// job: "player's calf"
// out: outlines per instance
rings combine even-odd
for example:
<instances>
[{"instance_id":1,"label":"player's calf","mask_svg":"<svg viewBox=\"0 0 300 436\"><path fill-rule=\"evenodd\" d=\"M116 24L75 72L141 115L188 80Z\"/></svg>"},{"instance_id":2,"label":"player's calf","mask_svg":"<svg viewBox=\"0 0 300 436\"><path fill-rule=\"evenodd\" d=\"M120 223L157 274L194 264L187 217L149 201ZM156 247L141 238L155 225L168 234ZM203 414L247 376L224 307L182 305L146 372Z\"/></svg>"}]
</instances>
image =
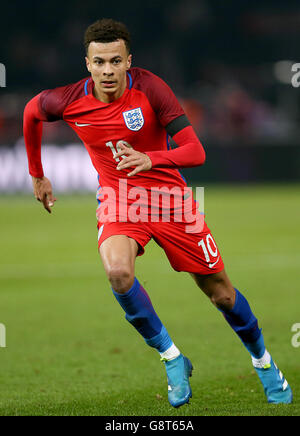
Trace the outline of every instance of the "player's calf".
<instances>
[{"instance_id":1,"label":"player's calf","mask_svg":"<svg viewBox=\"0 0 300 436\"><path fill-rule=\"evenodd\" d=\"M265 350L257 320L252 311L246 298L236 289L232 285L224 269L222 272L206 276L202 276L194 275L195 280L212 302L223 314L226 320L240 338L254 358L260 358L264 354Z\"/></svg>"}]
</instances>

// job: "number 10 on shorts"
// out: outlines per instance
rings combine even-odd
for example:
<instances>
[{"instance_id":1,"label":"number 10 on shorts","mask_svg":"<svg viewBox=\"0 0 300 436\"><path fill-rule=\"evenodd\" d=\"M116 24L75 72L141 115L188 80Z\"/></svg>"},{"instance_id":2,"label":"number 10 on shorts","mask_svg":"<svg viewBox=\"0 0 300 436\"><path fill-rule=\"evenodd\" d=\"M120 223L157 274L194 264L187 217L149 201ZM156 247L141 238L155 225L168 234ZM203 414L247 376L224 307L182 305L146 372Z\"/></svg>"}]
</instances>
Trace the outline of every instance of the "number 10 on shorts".
<instances>
[{"instance_id":1,"label":"number 10 on shorts","mask_svg":"<svg viewBox=\"0 0 300 436\"><path fill-rule=\"evenodd\" d=\"M213 268L219 260L218 251L217 245L216 244L211 234L207 234L205 239L202 239L198 242L198 246L202 248L206 261L208 264L209 268Z\"/></svg>"}]
</instances>

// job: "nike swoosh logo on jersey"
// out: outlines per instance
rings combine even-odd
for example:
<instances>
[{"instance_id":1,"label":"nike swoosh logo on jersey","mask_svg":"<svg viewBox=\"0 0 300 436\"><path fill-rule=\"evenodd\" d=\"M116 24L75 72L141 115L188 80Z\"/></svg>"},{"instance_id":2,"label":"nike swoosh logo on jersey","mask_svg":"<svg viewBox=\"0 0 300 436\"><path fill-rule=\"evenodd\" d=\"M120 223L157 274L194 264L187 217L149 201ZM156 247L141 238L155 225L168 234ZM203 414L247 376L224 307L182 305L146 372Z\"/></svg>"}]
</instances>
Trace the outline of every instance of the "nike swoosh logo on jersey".
<instances>
[{"instance_id":1,"label":"nike swoosh logo on jersey","mask_svg":"<svg viewBox=\"0 0 300 436\"><path fill-rule=\"evenodd\" d=\"M91 126L93 124L81 124L77 122L75 122L75 125L79 127Z\"/></svg>"},{"instance_id":2,"label":"nike swoosh logo on jersey","mask_svg":"<svg viewBox=\"0 0 300 436\"><path fill-rule=\"evenodd\" d=\"M209 268L213 268L218 262L220 258L220 256L219 256L216 262L212 263L209 263Z\"/></svg>"}]
</instances>

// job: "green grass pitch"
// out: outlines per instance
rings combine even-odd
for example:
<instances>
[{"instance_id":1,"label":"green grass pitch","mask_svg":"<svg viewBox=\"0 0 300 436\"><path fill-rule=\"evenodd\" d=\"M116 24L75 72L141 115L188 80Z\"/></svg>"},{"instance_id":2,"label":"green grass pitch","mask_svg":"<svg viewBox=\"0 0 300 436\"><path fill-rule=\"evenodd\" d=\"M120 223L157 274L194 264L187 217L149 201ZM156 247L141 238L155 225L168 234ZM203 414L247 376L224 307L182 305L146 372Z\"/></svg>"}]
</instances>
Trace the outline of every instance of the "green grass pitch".
<instances>
[{"instance_id":1,"label":"green grass pitch","mask_svg":"<svg viewBox=\"0 0 300 436\"><path fill-rule=\"evenodd\" d=\"M174 410L168 403L165 371L156 351L149 348L124 318L123 312L114 299L97 253L97 237L94 196L60 196L51 216L30 196L0 197L0 287L1 297L0 322L6 326L7 348L0 348L0 415L74 415L127 416L278 415L300 415L300 349L292 346L292 325L300 322L300 299L299 278L300 256L300 189L299 185L273 186L228 186L207 186L205 190L205 204L206 220L218 244L231 280L247 297L263 329L266 345L294 391L294 405L269 405L266 401L262 388L252 368L248 354L221 315L196 286L188 274L173 271L161 249L152 242L147 246L145 255L137 259L136 274L151 296L154 306L177 346L193 361L194 371L191 381L194 396L190 404Z\"/></svg>"}]
</instances>

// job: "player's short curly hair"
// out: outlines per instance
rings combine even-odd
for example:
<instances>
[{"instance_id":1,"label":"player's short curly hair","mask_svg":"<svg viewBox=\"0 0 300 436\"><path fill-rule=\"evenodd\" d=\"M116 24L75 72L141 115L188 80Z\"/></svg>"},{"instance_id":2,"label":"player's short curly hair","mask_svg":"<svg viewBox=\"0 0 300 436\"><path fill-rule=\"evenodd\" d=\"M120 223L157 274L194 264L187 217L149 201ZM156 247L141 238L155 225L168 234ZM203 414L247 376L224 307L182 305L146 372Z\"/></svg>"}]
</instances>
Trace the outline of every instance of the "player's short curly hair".
<instances>
[{"instance_id":1,"label":"player's short curly hair","mask_svg":"<svg viewBox=\"0 0 300 436\"><path fill-rule=\"evenodd\" d=\"M89 44L92 42L99 42L106 43L113 42L119 39L125 40L124 41L129 55L130 52L130 47L131 39L130 34L125 24L119 22L112 19L108 19L104 18L96 21L87 28L84 35L84 42L86 53L88 53Z\"/></svg>"}]
</instances>

